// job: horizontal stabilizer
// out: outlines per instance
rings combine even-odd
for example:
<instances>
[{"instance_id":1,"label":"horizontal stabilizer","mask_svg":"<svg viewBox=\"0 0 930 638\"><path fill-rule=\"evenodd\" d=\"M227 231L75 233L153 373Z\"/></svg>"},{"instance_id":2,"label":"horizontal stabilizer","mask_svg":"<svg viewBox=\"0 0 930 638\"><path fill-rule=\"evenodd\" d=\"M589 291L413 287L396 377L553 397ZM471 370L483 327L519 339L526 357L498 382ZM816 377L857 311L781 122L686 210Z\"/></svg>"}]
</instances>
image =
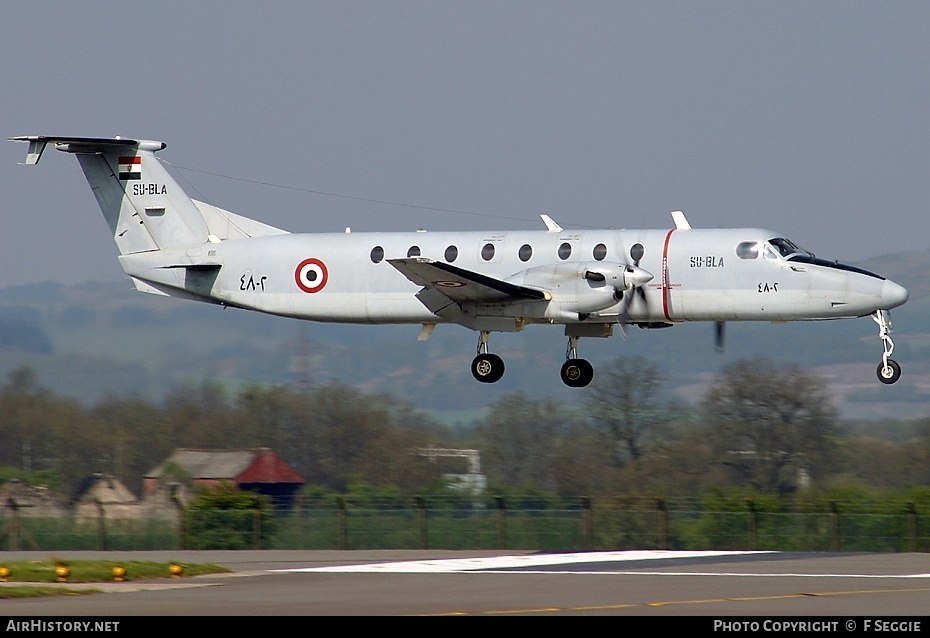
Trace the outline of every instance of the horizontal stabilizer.
<instances>
[{"instance_id":1,"label":"horizontal stabilizer","mask_svg":"<svg viewBox=\"0 0 930 638\"><path fill-rule=\"evenodd\" d=\"M30 166L38 163L48 143L54 144L58 150L75 153L94 153L108 148L129 147L137 147L141 149L155 151L164 149L167 145L162 142L130 139L120 137L108 138L61 136L20 136L9 138L9 141L29 142L29 146L25 163Z\"/></svg>"},{"instance_id":2,"label":"horizontal stabilizer","mask_svg":"<svg viewBox=\"0 0 930 638\"><path fill-rule=\"evenodd\" d=\"M202 271L200 272L218 271L222 266L219 264L210 264L201 263L197 264L169 264L160 268L175 269L185 269L191 271Z\"/></svg>"}]
</instances>

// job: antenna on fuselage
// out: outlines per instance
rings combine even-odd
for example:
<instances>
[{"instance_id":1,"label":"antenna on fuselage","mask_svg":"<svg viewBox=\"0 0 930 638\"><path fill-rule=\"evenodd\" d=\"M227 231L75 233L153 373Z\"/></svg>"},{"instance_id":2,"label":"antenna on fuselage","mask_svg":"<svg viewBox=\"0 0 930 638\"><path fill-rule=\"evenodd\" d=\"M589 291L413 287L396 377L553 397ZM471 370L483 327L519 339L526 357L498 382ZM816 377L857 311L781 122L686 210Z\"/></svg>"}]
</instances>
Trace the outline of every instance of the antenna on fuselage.
<instances>
[{"instance_id":1,"label":"antenna on fuselage","mask_svg":"<svg viewBox=\"0 0 930 638\"><path fill-rule=\"evenodd\" d=\"M671 215L675 223L676 229L681 230L688 230L692 228L682 211L671 211Z\"/></svg>"},{"instance_id":2,"label":"antenna on fuselage","mask_svg":"<svg viewBox=\"0 0 930 638\"><path fill-rule=\"evenodd\" d=\"M549 232L560 232L564 229L555 222L547 215L541 213L540 217L545 224Z\"/></svg>"}]
</instances>

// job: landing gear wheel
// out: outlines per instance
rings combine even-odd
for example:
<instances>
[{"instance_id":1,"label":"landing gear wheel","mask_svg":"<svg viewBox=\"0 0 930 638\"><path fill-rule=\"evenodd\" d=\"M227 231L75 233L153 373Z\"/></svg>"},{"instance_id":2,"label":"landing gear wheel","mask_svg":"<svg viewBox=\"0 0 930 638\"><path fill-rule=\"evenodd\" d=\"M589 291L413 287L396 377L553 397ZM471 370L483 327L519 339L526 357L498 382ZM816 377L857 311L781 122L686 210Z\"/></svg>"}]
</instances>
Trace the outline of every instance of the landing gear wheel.
<instances>
[{"instance_id":1,"label":"landing gear wheel","mask_svg":"<svg viewBox=\"0 0 930 638\"><path fill-rule=\"evenodd\" d=\"M885 384L893 384L898 381L902 373L900 365L896 362L888 358L886 366L884 363L880 363L877 368L877 376L880 381Z\"/></svg>"},{"instance_id":2,"label":"landing gear wheel","mask_svg":"<svg viewBox=\"0 0 930 638\"><path fill-rule=\"evenodd\" d=\"M886 310L878 310L871 315L879 326L879 336L883 343L884 350L881 363L877 366L877 375L879 380L884 384L888 385L893 384L898 381L901 375L901 366L890 358L895 346L890 335L892 331L891 326L890 313Z\"/></svg>"},{"instance_id":3,"label":"landing gear wheel","mask_svg":"<svg viewBox=\"0 0 930 638\"><path fill-rule=\"evenodd\" d=\"M475 357L471 365L471 370L474 378L480 382L487 383L494 383L501 379L504 373L505 368L503 360L497 355L489 353L482 353Z\"/></svg>"},{"instance_id":4,"label":"landing gear wheel","mask_svg":"<svg viewBox=\"0 0 930 638\"><path fill-rule=\"evenodd\" d=\"M586 386L593 380L594 374L593 366L585 359L570 358L564 363L561 369L561 377L563 382L570 387L582 387Z\"/></svg>"}]
</instances>

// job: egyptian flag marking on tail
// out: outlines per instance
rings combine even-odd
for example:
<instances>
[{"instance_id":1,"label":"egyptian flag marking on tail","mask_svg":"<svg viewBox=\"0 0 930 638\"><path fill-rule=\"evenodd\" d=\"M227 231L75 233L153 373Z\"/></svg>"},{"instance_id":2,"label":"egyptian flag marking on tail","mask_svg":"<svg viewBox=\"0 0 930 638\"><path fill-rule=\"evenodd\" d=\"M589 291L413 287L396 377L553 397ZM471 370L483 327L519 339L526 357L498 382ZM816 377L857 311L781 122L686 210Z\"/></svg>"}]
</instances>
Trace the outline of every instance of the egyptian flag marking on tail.
<instances>
[{"instance_id":1,"label":"egyptian flag marking on tail","mask_svg":"<svg viewBox=\"0 0 930 638\"><path fill-rule=\"evenodd\" d=\"M141 168L142 158L139 156L120 156L118 159L119 180L137 180L141 179Z\"/></svg>"}]
</instances>

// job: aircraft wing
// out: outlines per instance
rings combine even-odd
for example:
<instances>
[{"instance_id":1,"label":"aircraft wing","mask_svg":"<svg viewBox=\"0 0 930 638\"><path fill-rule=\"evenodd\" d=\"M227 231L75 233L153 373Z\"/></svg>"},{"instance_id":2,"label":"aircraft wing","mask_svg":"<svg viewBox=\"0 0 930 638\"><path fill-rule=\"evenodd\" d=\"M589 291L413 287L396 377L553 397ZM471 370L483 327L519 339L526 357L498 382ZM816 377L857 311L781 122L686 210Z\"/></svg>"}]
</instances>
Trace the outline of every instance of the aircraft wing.
<instances>
[{"instance_id":1,"label":"aircraft wing","mask_svg":"<svg viewBox=\"0 0 930 638\"><path fill-rule=\"evenodd\" d=\"M546 300L551 298L548 292L514 284L479 273L454 266L450 264L420 257L421 258L389 259L389 263L408 278L412 282L428 290L437 292L457 303L501 304L511 302Z\"/></svg>"}]
</instances>

